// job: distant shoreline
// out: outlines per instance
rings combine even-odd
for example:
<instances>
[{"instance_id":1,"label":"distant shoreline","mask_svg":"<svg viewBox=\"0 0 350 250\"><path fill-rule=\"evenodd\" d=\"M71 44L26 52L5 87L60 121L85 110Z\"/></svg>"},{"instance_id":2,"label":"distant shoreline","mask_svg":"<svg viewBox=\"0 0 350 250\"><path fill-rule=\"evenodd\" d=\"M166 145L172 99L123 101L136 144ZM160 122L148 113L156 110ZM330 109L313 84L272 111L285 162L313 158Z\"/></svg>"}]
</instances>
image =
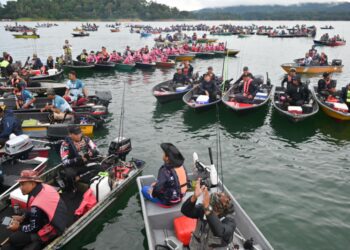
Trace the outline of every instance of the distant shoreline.
<instances>
[{"instance_id":1,"label":"distant shoreline","mask_svg":"<svg viewBox=\"0 0 350 250\"><path fill-rule=\"evenodd\" d=\"M276 22L280 21L283 22L288 21L313 22L313 21L318 22L346 22L350 21L350 20L343 19L345 20L313 20L297 19L289 20L291 19L281 20L275 20L267 19L263 20L259 19L257 20L245 19L233 20L235 19L217 20L212 20L190 19L166 19L152 20L130 19L118 19L114 20L94 19L79 20L65 19L54 20L48 19L39 19L23 18L19 18L21 19L9 20L0 20L0 22L113 22L111 23L120 22L196 22L194 21L201 22L223 22L228 21L230 22L235 21L240 22L249 21L253 22L262 21Z\"/></svg>"}]
</instances>

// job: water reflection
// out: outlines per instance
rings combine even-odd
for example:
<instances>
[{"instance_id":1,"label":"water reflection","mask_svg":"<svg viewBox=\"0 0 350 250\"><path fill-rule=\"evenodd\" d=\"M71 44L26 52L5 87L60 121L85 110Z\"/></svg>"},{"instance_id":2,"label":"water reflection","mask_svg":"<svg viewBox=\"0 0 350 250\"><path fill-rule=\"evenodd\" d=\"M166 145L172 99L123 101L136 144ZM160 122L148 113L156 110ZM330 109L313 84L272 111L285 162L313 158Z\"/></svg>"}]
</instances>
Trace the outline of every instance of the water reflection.
<instances>
[{"instance_id":1,"label":"water reflection","mask_svg":"<svg viewBox=\"0 0 350 250\"><path fill-rule=\"evenodd\" d=\"M244 112L234 112L223 106L220 110L220 122L223 127L226 131L232 135L238 135L241 133L247 133L254 132L258 128L264 125L265 120L269 110L268 105L255 110L248 110Z\"/></svg>"},{"instance_id":2,"label":"water reflection","mask_svg":"<svg viewBox=\"0 0 350 250\"><path fill-rule=\"evenodd\" d=\"M300 143L305 141L315 135L317 126L317 114L314 116L300 122L294 123L285 117L280 115L274 108L271 117L271 127L273 128L274 132L277 137L281 137L292 143Z\"/></svg>"}]
</instances>

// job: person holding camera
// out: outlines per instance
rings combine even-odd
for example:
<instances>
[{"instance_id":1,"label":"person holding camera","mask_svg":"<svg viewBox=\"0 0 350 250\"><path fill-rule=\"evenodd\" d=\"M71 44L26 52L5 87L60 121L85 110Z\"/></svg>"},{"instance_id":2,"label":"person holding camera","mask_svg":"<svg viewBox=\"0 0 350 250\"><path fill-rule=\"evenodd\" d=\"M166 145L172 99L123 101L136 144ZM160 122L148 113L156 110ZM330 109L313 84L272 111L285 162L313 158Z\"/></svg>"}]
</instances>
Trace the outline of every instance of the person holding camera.
<instances>
[{"instance_id":1,"label":"person holding camera","mask_svg":"<svg viewBox=\"0 0 350 250\"><path fill-rule=\"evenodd\" d=\"M181 202L183 198L187 191L188 180L187 175L186 169L183 165L184 161L184 158L181 153L173 144L169 143L162 143L161 146L164 152L163 158L164 164L159 170L158 174L157 181L153 183L149 186L144 186L142 189L143 196L148 200L157 204L164 207L169 207L177 204Z\"/></svg>"},{"instance_id":2,"label":"person holding camera","mask_svg":"<svg viewBox=\"0 0 350 250\"><path fill-rule=\"evenodd\" d=\"M201 179L198 179L196 183L194 194L186 200L182 206L181 211L184 215L190 218L198 219L195 230L192 235L189 247L192 250L203 250L226 249L230 247L232 243L234 232L236 228L236 223L233 217L234 211L234 207L232 199L224 192L215 192L210 194L207 187L205 185L201 185ZM201 204L196 204L199 196L203 196L203 200Z\"/></svg>"}]
</instances>

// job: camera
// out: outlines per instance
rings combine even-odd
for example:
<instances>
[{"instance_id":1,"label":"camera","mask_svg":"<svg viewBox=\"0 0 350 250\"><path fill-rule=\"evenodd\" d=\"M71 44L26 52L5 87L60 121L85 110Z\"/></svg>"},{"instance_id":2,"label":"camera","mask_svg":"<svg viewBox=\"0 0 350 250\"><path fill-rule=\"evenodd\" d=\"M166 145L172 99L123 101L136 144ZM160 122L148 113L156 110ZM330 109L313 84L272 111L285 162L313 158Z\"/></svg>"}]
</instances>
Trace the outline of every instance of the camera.
<instances>
[{"instance_id":1,"label":"camera","mask_svg":"<svg viewBox=\"0 0 350 250\"><path fill-rule=\"evenodd\" d=\"M206 186L209 191L211 186L212 186L211 182L209 178L204 178L206 179L201 179L200 182L200 186Z\"/></svg>"}]
</instances>

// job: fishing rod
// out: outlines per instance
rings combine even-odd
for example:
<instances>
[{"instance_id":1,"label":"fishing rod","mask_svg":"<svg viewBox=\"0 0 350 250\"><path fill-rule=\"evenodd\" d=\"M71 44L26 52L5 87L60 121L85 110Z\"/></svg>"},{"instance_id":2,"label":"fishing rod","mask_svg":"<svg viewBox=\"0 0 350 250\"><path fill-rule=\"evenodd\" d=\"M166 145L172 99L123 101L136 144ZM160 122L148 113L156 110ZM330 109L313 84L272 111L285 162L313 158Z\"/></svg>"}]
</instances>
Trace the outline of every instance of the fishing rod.
<instances>
[{"instance_id":1,"label":"fishing rod","mask_svg":"<svg viewBox=\"0 0 350 250\"><path fill-rule=\"evenodd\" d=\"M124 121L125 109L124 105L125 107L125 91L126 85L124 81L123 87L122 100L120 116L119 127L118 137L121 142L121 139L124 133Z\"/></svg>"}]
</instances>

